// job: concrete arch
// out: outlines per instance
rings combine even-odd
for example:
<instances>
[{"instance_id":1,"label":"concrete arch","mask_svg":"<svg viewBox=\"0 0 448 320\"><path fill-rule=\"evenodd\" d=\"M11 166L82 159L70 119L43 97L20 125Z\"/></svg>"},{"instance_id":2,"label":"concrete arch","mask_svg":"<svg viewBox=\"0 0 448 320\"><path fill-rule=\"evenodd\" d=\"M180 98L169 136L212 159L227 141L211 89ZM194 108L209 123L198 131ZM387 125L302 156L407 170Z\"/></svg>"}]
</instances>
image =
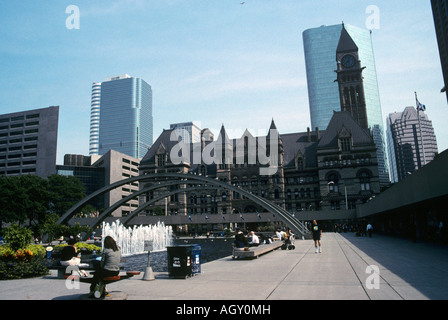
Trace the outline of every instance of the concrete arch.
<instances>
[{"instance_id":1,"label":"concrete arch","mask_svg":"<svg viewBox=\"0 0 448 320\"><path fill-rule=\"evenodd\" d=\"M148 201L144 204L132 212L132 214L125 219L122 223L124 224L122 225L127 225L132 219L147 207L152 204L167 197L180 192L187 192L201 190L208 190L212 187L208 186L198 186L196 187L191 187L183 189L179 189L172 191L166 193Z\"/></svg>"},{"instance_id":2,"label":"concrete arch","mask_svg":"<svg viewBox=\"0 0 448 320\"><path fill-rule=\"evenodd\" d=\"M101 224L110 214L124 204L136 197L146 193L147 192L175 185L179 185L179 181L171 181L166 183L160 184L156 184L138 191L118 201L111 206L100 214L93 224L90 225L90 227L95 228ZM154 201L149 201L145 203L145 207L147 206L146 203L150 203L151 204L166 197L176 193L186 191L186 189L178 189L165 194L161 198ZM201 182L191 181L190 180L189 184L198 184ZM143 211L139 210L141 206L135 210ZM189 189L194 189L193 187ZM135 215L131 216L134 217Z\"/></svg>"},{"instance_id":3,"label":"concrete arch","mask_svg":"<svg viewBox=\"0 0 448 320\"><path fill-rule=\"evenodd\" d=\"M237 192L261 206L268 211L277 215L283 223L284 223L299 236L306 236L309 232L305 225L294 217L284 209L279 206L274 204L243 189L233 186L226 182L199 175L176 173L158 173L156 174L149 174L125 179L104 187L91 194L76 204L70 209L58 220L58 224L67 223L76 212L89 201L99 195L103 194L120 186L134 182L148 180L158 184L153 184L154 189L161 188L162 182L167 179L179 179L174 181L166 181L168 184L163 184L163 188L169 185L179 185L190 184L194 182L199 185L204 182L209 186L218 187L225 190ZM176 190L163 194L162 199L172 194L185 191L188 189L176 189ZM139 209L133 211L126 221L127 222L143 209ZM100 216L102 220L107 216L104 211ZM137 195L136 193L129 196L129 200ZM121 204L125 203L124 200Z\"/></svg>"}]
</instances>

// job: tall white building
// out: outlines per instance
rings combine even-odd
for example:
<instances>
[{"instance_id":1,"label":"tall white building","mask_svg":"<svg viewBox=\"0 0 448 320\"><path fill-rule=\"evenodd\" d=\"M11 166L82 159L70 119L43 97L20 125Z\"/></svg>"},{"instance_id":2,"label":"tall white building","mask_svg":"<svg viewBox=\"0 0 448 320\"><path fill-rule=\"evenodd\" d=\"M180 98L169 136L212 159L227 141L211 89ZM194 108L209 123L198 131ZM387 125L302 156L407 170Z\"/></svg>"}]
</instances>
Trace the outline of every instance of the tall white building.
<instances>
[{"instance_id":1,"label":"tall white building","mask_svg":"<svg viewBox=\"0 0 448 320\"><path fill-rule=\"evenodd\" d=\"M93 82L92 86L91 103L91 107L90 130L90 134L89 155L99 155L99 137L100 115L100 110L101 88L101 82Z\"/></svg>"}]
</instances>

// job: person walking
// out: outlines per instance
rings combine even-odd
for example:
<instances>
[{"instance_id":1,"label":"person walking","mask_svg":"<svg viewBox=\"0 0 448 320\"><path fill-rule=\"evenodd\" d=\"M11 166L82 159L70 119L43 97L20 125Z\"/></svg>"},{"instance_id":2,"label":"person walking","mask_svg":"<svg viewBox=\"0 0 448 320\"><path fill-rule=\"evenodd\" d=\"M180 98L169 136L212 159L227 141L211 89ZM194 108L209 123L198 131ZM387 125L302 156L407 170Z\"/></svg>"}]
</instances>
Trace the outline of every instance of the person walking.
<instances>
[{"instance_id":1,"label":"person walking","mask_svg":"<svg viewBox=\"0 0 448 320\"><path fill-rule=\"evenodd\" d=\"M370 223L368 223L366 229L367 232L370 238L372 237L373 227Z\"/></svg>"},{"instance_id":2,"label":"person walking","mask_svg":"<svg viewBox=\"0 0 448 320\"><path fill-rule=\"evenodd\" d=\"M317 222L316 220L313 220L312 227L312 234L315 246L315 253L321 253L322 251L321 243L322 231L321 227Z\"/></svg>"}]
</instances>

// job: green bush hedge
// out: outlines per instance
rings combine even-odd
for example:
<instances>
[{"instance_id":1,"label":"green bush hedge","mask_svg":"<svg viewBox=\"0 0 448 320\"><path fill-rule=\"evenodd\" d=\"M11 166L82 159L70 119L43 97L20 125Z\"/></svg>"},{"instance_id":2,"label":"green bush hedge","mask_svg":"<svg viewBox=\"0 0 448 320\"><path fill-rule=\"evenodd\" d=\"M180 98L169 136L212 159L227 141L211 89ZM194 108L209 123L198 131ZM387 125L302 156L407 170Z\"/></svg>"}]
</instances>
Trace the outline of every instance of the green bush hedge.
<instances>
[{"instance_id":1,"label":"green bush hedge","mask_svg":"<svg viewBox=\"0 0 448 320\"><path fill-rule=\"evenodd\" d=\"M0 246L0 280L17 279L34 277L48 274L48 270L46 266L45 251L46 253L45 247L38 245L28 245L23 249L13 250L9 244Z\"/></svg>"},{"instance_id":2,"label":"green bush hedge","mask_svg":"<svg viewBox=\"0 0 448 320\"><path fill-rule=\"evenodd\" d=\"M80 251L89 253L90 254L95 250L97 254L100 254L101 252L101 247L96 246L93 244L89 244L82 242L77 242L75 245L76 248L78 252ZM62 244L54 246L54 251L57 252L61 252L63 248L64 247L68 245L66 244Z\"/></svg>"}]
</instances>

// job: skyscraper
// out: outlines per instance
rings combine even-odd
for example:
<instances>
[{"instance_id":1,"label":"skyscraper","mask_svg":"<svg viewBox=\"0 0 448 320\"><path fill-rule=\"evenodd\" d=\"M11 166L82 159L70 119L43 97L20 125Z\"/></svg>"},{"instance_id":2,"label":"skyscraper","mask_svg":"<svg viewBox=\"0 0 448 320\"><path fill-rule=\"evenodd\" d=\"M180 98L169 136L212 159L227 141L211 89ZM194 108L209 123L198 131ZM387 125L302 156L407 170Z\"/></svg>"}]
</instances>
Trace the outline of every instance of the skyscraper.
<instances>
[{"instance_id":1,"label":"skyscraper","mask_svg":"<svg viewBox=\"0 0 448 320\"><path fill-rule=\"evenodd\" d=\"M54 106L46 108L38 109L0 115L0 175L11 175L34 174L40 177L45 178L52 174L56 174L57 137L58 133L59 106Z\"/></svg>"},{"instance_id":2,"label":"skyscraper","mask_svg":"<svg viewBox=\"0 0 448 320\"><path fill-rule=\"evenodd\" d=\"M142 158L152 144L153 140L152 90L150 85L140 78L132 78L128 74L109 78L100 84L100 90L97 89L99 84L94 83L92 89L92 114L91 123L90 154L96 154L96 135L98 138L98 150L97 154L103 155L110 150L114 150L136 158ZM98 117L98 97L95 95L100 95L99 102L99 120Z\"/></svg>"},{"instance_id":3,"label":"skyscraper","mask_svg":"<svg viewBox=\"0 0 448 320\"><path fill-rule=\"evenodd\" d=\"M171 124L169 129L175 129L175 130L180 138L186 143L197 143L201 142L201 130L200 123L196 122L186 122L182 123Z\"/></svg>"},{"instance_id":4,"label":"skyscraper","mask_svg":"<svg viewBox=\"0 0 448 320\"><path fill-rule=\"evenodd\" d=\"M341 63L337 58L343 58L345 49L338 49L342 35L344 39L344 46L353 44L351 54L355 59L356 68L362 70L361 78L364 97L363 108L367 117L367 124L371 131L376 145L380 180L381 184L389 184L389 177L386 148L384 134L384 130L374 56L370 31L345 24L329 26L323 26L303 31L303 38L311 121L311 126L322 130L326 129L334 111L348 110L342 103L340 90L345 88L338 79L338 68ZM355 45L357 50L355 55Z\"/></svg>"},{"instance_id":5,"label":"skyscraper","mask_svg":"<svg viewBox=\"0 0 448 320\"><path fill-rule=\"evenodd\" d=\"M91 109L90 130L90 134L89 155L99 155L99 128L100 110L101 88L101 83L93 82L92 86L91 103Z\"/></svg>"},{"instance_id":6,"label":"skyscraper","mask_svg":"<svg viewBox=\"0 0 448 320\"><path fill-rule=\"evenodd\" d=\"M392 182L397 182L403 179L406 175L411 174L426 164L433 160L438 151L436 138L432 124L427 115L422 111L417 111L415 107L406 107L403 112L397 112L389 114L387 121L387 129L388 149L390 164L390 173Z\"/></svg>"},{"instance_id":7,"label":"skyscraper","mask_svg":"<svg viewBox=\"0 0 448 320\"><path fill-rule=\"evenodd\" d=\"M444 81L444 85L441 91L446 93L447 99L448 101L448 91L446 87L446 84L448 80L448 27L447 29L448 21L448 5L446 0L431 0L431 3L437 39L438 44L442 70Z\"/></svg>"}]
</instances>

